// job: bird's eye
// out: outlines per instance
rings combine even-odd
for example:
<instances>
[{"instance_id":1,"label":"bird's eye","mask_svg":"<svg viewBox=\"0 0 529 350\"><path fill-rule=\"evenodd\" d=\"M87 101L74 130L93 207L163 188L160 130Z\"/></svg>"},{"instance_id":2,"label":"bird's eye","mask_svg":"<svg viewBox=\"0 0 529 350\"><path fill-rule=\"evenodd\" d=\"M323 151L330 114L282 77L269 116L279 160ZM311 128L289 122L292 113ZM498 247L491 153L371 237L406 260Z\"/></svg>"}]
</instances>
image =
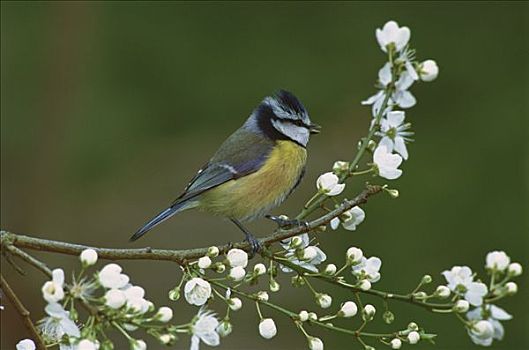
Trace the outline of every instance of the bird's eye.
<instances>
[{"instance_id":1,"label":"bird's eye","mask_svg":"<svg viewBox=\"0 0 529 350\"><path fill-rule=\"evenodd\" d=\"M308 128L308 126L302 121L298 119L296 120L291 120L291 123L297 126L302 127Z\"/></svg>"}]
</instances>

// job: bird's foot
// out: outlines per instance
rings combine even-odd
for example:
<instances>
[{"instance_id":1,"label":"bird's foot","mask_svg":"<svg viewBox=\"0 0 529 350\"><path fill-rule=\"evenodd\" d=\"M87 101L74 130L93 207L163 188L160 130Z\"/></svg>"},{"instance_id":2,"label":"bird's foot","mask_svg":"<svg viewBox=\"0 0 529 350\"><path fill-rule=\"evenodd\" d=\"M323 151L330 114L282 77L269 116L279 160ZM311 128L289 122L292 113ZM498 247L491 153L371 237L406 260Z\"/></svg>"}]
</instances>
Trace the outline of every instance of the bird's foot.
<instances>
[{"instance_id":1,"label":"bird's foot","mask_svg":"<svg viewBox=\"0 0 529 350\"><path fill-rule=\"evenodd\" d=\"M302 226L307 227L309 226L308 222L296 219L290 219L287 217L282 215L280 216L266 215L266 219L267 218L273 221L277 224L279 228L284 229L286 229L298 226Z\"/></svg>"},{"instance_id":2,"label":"bird's foot","mask_svg":"<svg viewBox=\"0 0 529 350\"><path fill-rule=\"evenodd\" d=\"M260 252L262 248L262 245L259 240L254 237L251 233L245 233L246 238L245 239L250 245L251 247L250 258L254 258L253 257L255 254Z\"/></svg>"}]
</instances>

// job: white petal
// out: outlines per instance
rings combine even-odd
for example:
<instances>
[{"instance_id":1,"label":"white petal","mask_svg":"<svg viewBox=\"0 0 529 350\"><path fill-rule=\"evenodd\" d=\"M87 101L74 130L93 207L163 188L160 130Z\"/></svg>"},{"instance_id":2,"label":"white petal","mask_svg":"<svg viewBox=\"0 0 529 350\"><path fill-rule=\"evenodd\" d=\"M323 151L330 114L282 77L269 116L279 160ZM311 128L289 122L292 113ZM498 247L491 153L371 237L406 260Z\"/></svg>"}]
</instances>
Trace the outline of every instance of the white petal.
<instances>
[{"instance_id":1,"label":"white petal","mask_svg":"<svg viewBox=\"0 0 529 350\"><path fill-rule=\"evenodd\" d=\"M199 348L200 338L198 336L194 335L193 335L191 339L191 343L190 350L199 350Z\"/></svg>"},{"instance_id":2,"label":"white petal","mask_svg":"<svg viewBox=\"0 0 529 350\"><path fill-rule=\"evenodd\" d=\"M330 196L335 196L339 194L344 190L345 186L345 184L337 184L326 194Z\"/></svg>"},{"instance_id":3,"label":"white petal","mask_svg":"<svg viewBox=\"0 0 529 350\"><path fill-rule=\"evenodd\" d=\"M412 93L408 91L399 91L394 95L395 99L395 102L402 108L408 108L412 107L416 104L416 100Z\"/></svg>"},{"instance_id":4,"label":"white petal","mask_svg":"<svg viewBox=\"0 0 529 350\"><path fill-rule=\"evenodd\" d=\"M394 140L394 149L401 155L404 160L407 160L408 158L408 152L405 143L404 139L401 137L397 136Z\"/></svg>"},{"instance_id":5,"label":"white petal","mask_svg":"<svg viewBox=\"0 0 529 350\"><path fill-rule=\"evenodd\" d=\"M387 114L386 117L388 124L392 127L397 127L404 123L403 122L405 118L405 112L403 111L392 111Z\"/></svg>"},{"instance_id":6,"label":"white petal","mask_svg":"<svg viewBox=\"0 0 529 350\"><path fill-rule=\"evenodd\" d=\"M59 269L54 269L52 272L52 281L57 284L61 286L64 284L64 272L62 269L58 268Z\"/></svg>"},{"instance_id":7,"label":"white petal","mask_svg":"<svg viewBox=\"0 0 529 350\"><path fill-rule=\"evenodd\" d=\"M405 66L408 73L414 80L418 80L419 78L419 76L417 72L414 68L412 64L408 59L405 63Z\"/></svg>"},{"instance_id":8,"label":"white petal","mask_svg":"<svg viewBox=\"0 0 529 350\"><path fill-rule=\"evenodd\" d=\"M209 332L200 336L201 340L206 344L210 346L218 346L220 343L220 337L217 332L213 331L214 332Z\"/></svg>"},{"instance_id":9,"label":"white petal","mask_svg":"<svg viewBox=\"0 0 529 350\"><path fill-rule=\"evenodd\" d=\"M409 41L411 34L411 33L408 27L401 27L398 31L397 35L396 36L396 43L395 41L397 51L401 51L407 44Z\"/></svg>"},{"instance_id":10,"label":"white petal","mask_svg":"<svg viewBox=\"0 0 529 350\"><path fill-rule=\"evenodd\" d=\"M391 66L389 62L388 62L379 70L378 75L380 83L384 86L386 86L391 82L392 78L391 70Z\"/></svg>"},{"instance_id":11,"label":"white petal","mask_svg":"<svg viewBox=\"0 0 529 350\"><path fill-rule=\"evenodd\" d=\"M491 305L490 308L491 315L494 319L501 320L508 320L512 319L513 316L512 315L508 313L503 309L494 305Z\"/></svg>"},{"instance_id":12,"label":"white petal","mask_svg":"<svg viewBox=\"0 0 529 350\"><path fill-rule=\"evenodd\" d=\"M340 221L338 217L333 218L330 222L330 227L334 230L336 230L338 228Z\"/></svg>"},{"instance_id":13,"label":"white petal","mask_svg":"<svg viewBox=\"0 0 529 350\"><path fill-rule=\"evenodd\" d=\"M379 168L379 174L380 176L389 180L391 180L399 178L402 174L402 170L398 169L391 169L387 168L383 169Z\"/></svg>"},{"instance_id":14,"label":"white petal","mask_svg":"<svg viewBox=\"0 0 529 350\"><path fill-rule=\"evenodd\" d=\"M407 90L411 87L414 82L414 80L412 76L406 71L404 71L401 75L397 82L396 81L395 86L398 91L402 91Z\"/></svg>"}]
</instances>

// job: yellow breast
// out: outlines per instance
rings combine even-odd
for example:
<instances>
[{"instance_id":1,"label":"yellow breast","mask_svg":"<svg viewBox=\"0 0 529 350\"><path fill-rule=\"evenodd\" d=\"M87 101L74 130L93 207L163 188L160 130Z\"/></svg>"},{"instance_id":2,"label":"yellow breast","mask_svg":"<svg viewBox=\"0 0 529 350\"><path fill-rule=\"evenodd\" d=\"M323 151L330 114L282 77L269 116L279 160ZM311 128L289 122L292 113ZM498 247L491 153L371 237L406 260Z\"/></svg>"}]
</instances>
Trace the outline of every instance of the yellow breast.
<instances>
[{"instance_id":1,"label":"yellow breast","mask_svg":"<svg viewBox=\"0 0 529 350\"><path fill-rule=\"evenodd\" d=\"M203 194L200 199L200 208L213 214L245 220L265 215L273 208L281 204L297 183L304 170L307 156L306 149L293 142L286 140L279 140L263 165L258 171L235 180L231 180Z\"/></svg>"}]
</instances>

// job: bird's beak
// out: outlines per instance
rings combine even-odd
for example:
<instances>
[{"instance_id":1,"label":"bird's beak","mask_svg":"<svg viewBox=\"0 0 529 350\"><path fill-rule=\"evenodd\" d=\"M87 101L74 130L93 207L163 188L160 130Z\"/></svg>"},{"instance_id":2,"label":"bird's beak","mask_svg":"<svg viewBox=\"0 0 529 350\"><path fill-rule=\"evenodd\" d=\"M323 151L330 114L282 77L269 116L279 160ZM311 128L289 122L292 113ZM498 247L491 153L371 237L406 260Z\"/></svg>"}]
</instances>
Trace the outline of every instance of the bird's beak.
<instances>
[{"instance_id":1,"label":"bird's beak","mask_svg":"<svg viewBox=\"0 0 529 350\"><path fill-rule=\"evenodd\" d=\"M316 134L320 133L321 129L321 126L316 124L310 124L309 128L310 134Z\"/></svg>"}]
</instances>

